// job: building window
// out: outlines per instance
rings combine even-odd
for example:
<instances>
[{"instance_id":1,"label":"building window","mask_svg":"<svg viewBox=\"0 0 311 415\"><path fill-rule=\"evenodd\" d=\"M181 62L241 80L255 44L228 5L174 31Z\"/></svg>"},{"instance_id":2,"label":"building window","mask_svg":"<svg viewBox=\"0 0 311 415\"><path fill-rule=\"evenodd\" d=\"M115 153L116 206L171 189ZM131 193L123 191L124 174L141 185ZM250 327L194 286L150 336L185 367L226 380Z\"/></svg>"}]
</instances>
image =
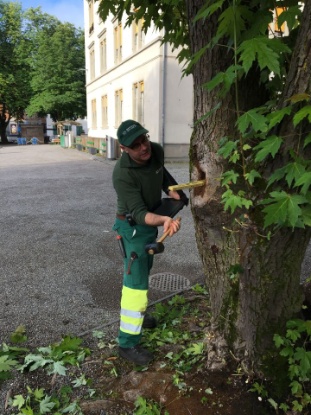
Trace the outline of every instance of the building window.
<instances>
[{"instance_id":1,"label":"building window","mask_svg":"<svg viewBox=\"0 0 311 415\"><path fill-rule=\"evenodd\" d=\"M115 94L115 124L116 128L120 125L122 121L123 103L123 92L121 88L120 90L116 91Z\"/></svg>"},{"instance_id":2,"label":"building window","mask_svg":"<svg viewBox=\"0 0 311 415\"><path fill-rule=\"evenodd\" d=\"M92 81L95 77L95 50L93 45L90 50L90 78Z\"/></svg>"},{"instance_id":3,"label":"building window","mask_svg":"<svg viewBox=\"0 0 311 415\"><path fill-rule=\"evenodd\" d=\"M101 103L102 121L102 128L104 129L108 128L108 99L107 95L105 95L101 97Z\"/></svg>"},{"instance_id":4,"label":"building window","mask_svg":"<svg viewBox=\"0 0 311 415\"><path fill-rule=\"evenodd\" d=\"M88 1L89 5L89 34L91 34L94 30L94 0L90 0Z\"/></svg>"},{"instance_id":5,"label":"building window","mask_svg":"<svg viewBox=\"0 0 311 415\"><path fill-rule=\"evenodd\" d=\"M144 124L144 83L145 82L141 81L134 84L133 85L133 119L137 121L142 124Z\"/></svg>"},{"instance_id":6,"label":"building window","mask_svg":"<svg viewBox=\"0 0 311 415\"><path fill-rule=\"evenodd\" d=\"M106 38L106 34L104 34L100 39L100 70L101 74L105 72L107 69L107 47Z\"/></svg>"},{"instance_id":7,"label":"building window","mask_svg":"<svg viewBox=\"0 0 311 415\"><path fill-rule=\"evenodd\" d=\"M117 64L121 62L122 60L122 27L121 23L117 23L114 28L114 52L115 50L114 59L114 63Z\"/></svg>"},{"instance_id":8,"label":"building window","mask_svg":"<svg viewBox=\"0 0 311 415\"><path fill-rule=\"evenodd\" d=\"M144 36L143 27L144 19L141 19L137 22L133 22L132 27L132 31L133 37L132 42L133 48L132 46L133 52L135 52L142 48L142 47L144 43Z\"/></svg>"},{"instance_id":9,"label":"building window","mask_svg":"<svg viewBox=\"0 0 311 415\"><path fill-rule=\"evenodd\" d=\"M96 129L97 127L97 118L96 103L96 99L93 99L91 102L92 119L92 129Z\"/></svg>"}]
</instances>

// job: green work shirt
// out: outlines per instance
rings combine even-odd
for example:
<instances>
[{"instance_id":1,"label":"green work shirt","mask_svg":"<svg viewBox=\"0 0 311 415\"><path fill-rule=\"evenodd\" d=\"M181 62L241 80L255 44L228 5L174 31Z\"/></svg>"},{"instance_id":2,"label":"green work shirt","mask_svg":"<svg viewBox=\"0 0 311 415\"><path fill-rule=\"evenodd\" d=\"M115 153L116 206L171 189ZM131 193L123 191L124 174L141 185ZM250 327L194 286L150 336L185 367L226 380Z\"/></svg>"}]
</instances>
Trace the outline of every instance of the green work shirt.
<instances>
[{"instance_id":1,"label":"green work shirt","mask_svg":"<svg viewBox=\"0 0 311 415\"><path fill-rule=\"evenodd\" d=\"M113 173L113 185L117 194L117 213L123 215L130 212L137 224L145 225L145 217L148 212L152 212L160 203L162 194L162 190L166 191L169 185L164 175L164 153L162 147L156 143L151 143L151 156L146 165L141 165L134 162L125 151L123 152L120 159L116 163Z\"/></svg>"}]
</instances>

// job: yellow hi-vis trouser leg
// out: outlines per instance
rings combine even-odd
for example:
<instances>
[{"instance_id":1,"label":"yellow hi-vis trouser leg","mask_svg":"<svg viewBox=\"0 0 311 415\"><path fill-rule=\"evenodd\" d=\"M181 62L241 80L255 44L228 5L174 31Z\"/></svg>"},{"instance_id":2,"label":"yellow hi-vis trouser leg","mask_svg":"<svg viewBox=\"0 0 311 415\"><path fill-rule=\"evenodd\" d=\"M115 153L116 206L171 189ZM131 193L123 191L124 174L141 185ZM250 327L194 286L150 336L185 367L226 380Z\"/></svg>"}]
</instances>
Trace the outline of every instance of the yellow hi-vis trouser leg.
<instances>
[{"instance_id":1,"label":"yellow hi-vis trouser leg","mask_svg":"<svg viewBox=\"0 0 311 415\"><path fill-rule=\"evenodd\" d=\"M153 264L153 255L150 255L145 252L145 245L156 240L157 232L157 228L152 227L145 225L138 225L131 227L127 222L116 219L114 229L122 236L126 255L124 259L124 269L123 284L121 302L119 341L120 347L130 348L138 344L140 340L143 320L148 304L148 297L149 273ZM136 252L137 258L133 261L131 261L131 252Z\"/></svg>"},{"instance_id":2,"label":"yellow hi-vis trouser leg","mask_svg":"<svg viewBox=\"0 0 311 415\"><path fill-rule=\"evenodd\" d=\"M122 292L120 320L120 330L125 333L135 336L140 336L135 338L135 342L140 339L144 315L145 311L146 311L148 302L147 297L147 290L135 289L123 286Z\"/></svg>"}]
</instances>

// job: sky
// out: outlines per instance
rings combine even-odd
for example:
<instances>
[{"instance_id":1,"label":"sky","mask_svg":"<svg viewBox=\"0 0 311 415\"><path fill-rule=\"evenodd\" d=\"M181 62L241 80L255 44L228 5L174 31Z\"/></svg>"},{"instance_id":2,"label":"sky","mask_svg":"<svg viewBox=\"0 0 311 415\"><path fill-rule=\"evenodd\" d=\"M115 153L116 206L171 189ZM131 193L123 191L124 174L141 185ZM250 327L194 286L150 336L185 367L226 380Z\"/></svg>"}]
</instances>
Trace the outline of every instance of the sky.
<instances>
[{"instance_id":1,"label":"sky","mask_svg":"<svg viewBox=\"0 0 311 415\"><path fill-rule=\"evenodd\" d=\"M75 25L75 26L83 28L84 26L83 8L85 0L27 0L17 0L15 1L21 3L23 10L33 7L41 7L42 12L49 14L56 17L62 22L69 22Z\"/></svg>"}]
</instances>

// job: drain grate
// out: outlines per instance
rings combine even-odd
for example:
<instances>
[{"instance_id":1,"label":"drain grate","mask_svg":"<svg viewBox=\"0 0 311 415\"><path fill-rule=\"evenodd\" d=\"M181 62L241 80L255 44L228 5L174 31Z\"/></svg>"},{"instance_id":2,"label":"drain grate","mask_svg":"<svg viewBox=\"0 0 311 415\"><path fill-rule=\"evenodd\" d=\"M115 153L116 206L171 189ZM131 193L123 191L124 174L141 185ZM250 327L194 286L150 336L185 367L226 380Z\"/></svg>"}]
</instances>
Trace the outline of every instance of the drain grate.
<instances>
[{"instance_id":1,"label":"drain grate","mask_svg":"<svg viewBox=\"0 0 311 415\"><path fill-rule=\"evenodd\" d=\"M149 283L149 287L157 290L164 291L179 291L189 287L190 285L190 281L186 278L182 276L176 274L168 273L160 273L150 276Z\"/></svg>"}]
</instances>

